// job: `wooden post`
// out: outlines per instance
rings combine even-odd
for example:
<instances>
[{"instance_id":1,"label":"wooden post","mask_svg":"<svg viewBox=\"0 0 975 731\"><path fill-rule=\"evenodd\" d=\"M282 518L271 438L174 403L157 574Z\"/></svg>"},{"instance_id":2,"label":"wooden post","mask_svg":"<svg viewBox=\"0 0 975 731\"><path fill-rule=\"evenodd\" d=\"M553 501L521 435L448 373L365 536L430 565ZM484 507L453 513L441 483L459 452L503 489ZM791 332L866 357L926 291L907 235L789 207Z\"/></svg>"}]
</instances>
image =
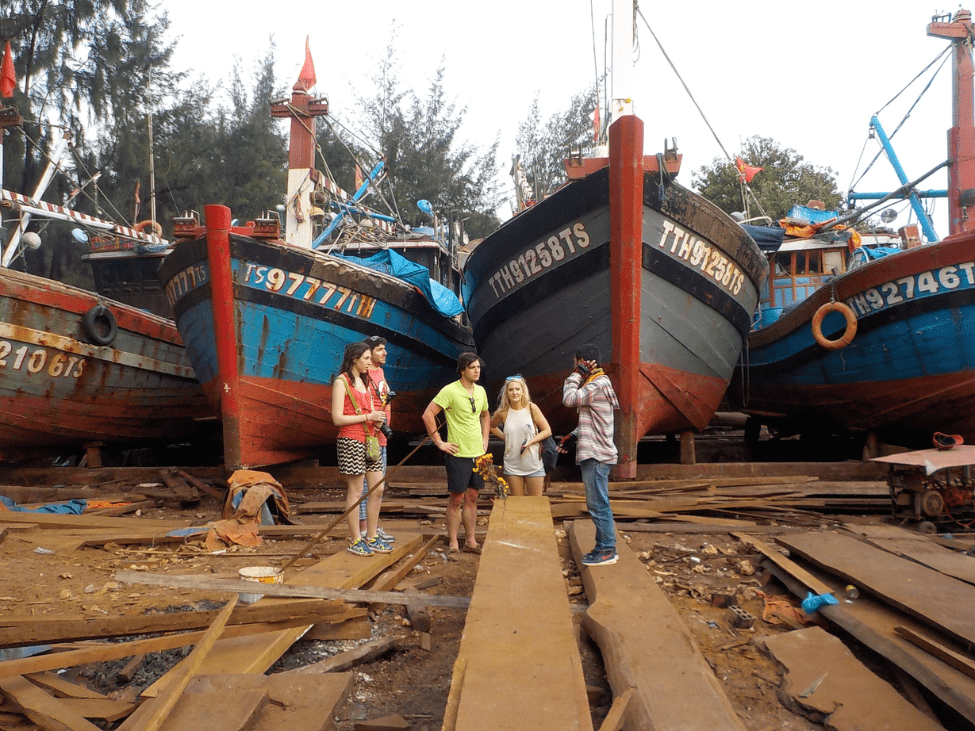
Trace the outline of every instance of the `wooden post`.
<instances>
[{"instance_id":1,"label":"wooden post","mask_svg":"<svg viewBox=\"0 0 975 731\"><path fill-rule=\"evenodd\" d=\"M689 431L685 431L680 433L681 451L681 464L690 465L696 464L696 454L695 449L694 432Z\"/></svg>"}]
</instances>

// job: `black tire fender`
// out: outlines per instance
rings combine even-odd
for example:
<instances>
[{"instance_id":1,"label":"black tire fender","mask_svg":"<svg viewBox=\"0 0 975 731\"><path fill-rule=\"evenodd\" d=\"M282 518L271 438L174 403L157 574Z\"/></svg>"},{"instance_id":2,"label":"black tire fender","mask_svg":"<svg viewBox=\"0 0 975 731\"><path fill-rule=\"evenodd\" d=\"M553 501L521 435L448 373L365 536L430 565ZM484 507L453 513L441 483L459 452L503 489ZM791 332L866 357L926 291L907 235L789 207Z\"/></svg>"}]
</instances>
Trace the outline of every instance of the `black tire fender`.
<instances>
[{"instance_id":1,"label":"black tire fender","mask_svg":"<svg viewBox=\"0 0 975 731\"><path fill-rule=\"evenodd\" d=\"M111 310L102 304L98 304L87 311L82 317L81 321L85 336L91 343L101 346L108 346L115 340L118 330L118 325L115 317Z\"/></svg>"}]
</instances>

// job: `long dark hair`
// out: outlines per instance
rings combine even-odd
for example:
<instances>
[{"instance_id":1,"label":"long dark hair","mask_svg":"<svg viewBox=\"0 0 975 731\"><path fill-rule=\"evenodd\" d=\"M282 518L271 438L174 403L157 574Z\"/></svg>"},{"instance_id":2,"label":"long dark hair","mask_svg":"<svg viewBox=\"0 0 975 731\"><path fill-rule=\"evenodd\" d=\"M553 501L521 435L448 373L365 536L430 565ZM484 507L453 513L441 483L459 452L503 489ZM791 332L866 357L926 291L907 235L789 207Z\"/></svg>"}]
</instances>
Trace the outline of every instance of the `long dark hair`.
<instances>
[{"instance_id":1,"label":"long dark hair","mask_svg":"<svg viewBox=\"0 0 975 731\"><path fill-rule=\"evenodd\" d=\"M351 343L346 346L340 370L340 374L345 373L350 381L354 381L354 376L352 372L352 368L354 361L358 360L364 353L370 350L369 346L365 343L360 341Z\"/></svg>"}]
</instances>

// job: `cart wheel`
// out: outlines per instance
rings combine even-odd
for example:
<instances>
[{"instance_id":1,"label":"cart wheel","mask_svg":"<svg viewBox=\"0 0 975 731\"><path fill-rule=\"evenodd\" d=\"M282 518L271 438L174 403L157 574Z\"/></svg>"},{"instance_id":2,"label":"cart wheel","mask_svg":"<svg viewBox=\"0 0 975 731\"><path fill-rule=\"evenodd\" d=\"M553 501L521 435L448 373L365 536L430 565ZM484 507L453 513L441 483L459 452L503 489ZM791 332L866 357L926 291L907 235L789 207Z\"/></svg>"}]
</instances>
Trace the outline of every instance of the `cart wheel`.
<instances>
[{"instance_id":1,"label":"cart wheel","mask_svg":"<svg viewBox=\"0 0 975 731\"><path fill-rule=\"evenodd\" d=\"M935 524L929 521L922 521L917 525L916 530L920 533L926 535L932 535L936 533L937 529Z\"/></svg>"}]
</instances>

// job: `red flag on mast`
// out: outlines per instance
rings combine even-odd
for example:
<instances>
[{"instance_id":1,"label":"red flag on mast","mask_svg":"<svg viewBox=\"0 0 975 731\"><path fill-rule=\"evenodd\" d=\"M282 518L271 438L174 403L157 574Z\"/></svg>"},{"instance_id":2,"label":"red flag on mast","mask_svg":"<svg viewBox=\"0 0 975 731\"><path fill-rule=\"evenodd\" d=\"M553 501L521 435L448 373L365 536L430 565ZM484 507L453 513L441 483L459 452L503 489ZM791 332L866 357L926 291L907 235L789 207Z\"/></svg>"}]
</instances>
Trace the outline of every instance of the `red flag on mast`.
<instances>
[{"instance_id":1,"label":"red flag on mast","mask_svg":"<svg viewBox=\"0 0 975 731\"><path fill-rule=\"evenodd\" d=\"M597 104L594 110L593 120L594 134L594 142L598 142L600 133L600 112L598 104Z\"/></svg>"},{"instance_id":2,"label":"red flag on mast","mask_svg":"<svg viewBox=\"0 0 975 731\"><path fill-rule=\"evenodd\" d=\"M317 81L309 44L309 37L306 36L306 54L304 64L299 74L298 81L306 92L316 85Z\"/></svg>"},{"instance_id":3,"label":"red flag on mast","mask_svg":"<svg viewBox=\"0 0 975 731\"><path fill-rule=\"evenodd\" d=\"M761 167L755 167L747 165L744 162L741 157L736 157L735 163L737 168L743 177L746 184L750 183L756 174L760 172L765 168Z\"/></svg>"},{"instance_id":4,"label":"red flag on mast","mask_svg":"<svg viewBox=\"0 0 975 731\"><path fill-rule=\"evenodd\" d=\"M10 41L6 40L4 55L0 72L0 97L5 98L12 97L16 86L16 76L13 63Z\"/></svg>"}]
</instances>

